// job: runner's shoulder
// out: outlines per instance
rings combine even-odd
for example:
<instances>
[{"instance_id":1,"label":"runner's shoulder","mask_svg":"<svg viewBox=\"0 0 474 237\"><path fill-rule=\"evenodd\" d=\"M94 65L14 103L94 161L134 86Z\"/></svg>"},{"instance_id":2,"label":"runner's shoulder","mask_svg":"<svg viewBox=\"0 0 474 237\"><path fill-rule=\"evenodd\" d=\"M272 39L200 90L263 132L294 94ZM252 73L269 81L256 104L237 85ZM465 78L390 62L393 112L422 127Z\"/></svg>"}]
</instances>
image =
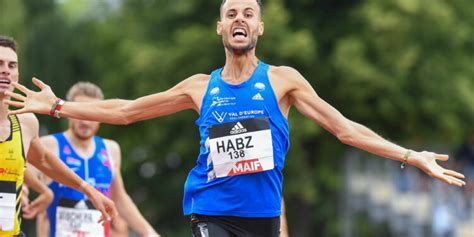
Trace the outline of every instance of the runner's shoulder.
<instances>
[{"instance_id":1,"label":"runner's shoulder","mask_svg":"<svg viewBox=\"0 0 474 237\"><path fill-rule=\"evenodd\" d=\"M117 141L111 139L103 138L105 144L109 149L120 150L120 146Z\"/></svg>"},{"instance_id":2,"label":"runner's shoulder","mask_svg":"<svg viewBox=\"0 0 474 237\"><path fill-rule=\"evenodd\" d=\"M295 68L288 66L276 66L272 65L269 69L269 74L272 76L290 78L294 78L301 77L301 74Z\"/></svg>"},{"instance_id":3,"label":"runner's shoulder","mask_svg":"<svg viewBox=\"0 0 474 237\"><path fill-rule=\"evenodd\" d=\"M120 146L118 142L114 140L102 138L104 139L104 143L110 157L116 162L113 163L117 165L120 167L121 159L121 153ZM118 167L118 169L120 173L120 168L119 169Z\"/></svg>"},{"instance_id":4,"label":"runner's shoulder","mask_svg":"<svg viewBox=\"0 0 474 237\"><path fill-rule=\"evenodd\" d=\"M210 75L208 74L194 74L186 79L185 81L189 83L207 83L209 81L210 77Z\"/></svg>"},{"instance_id":5,"label":"runner's shoulder","mask_svg":"<svg viewBox=\"0 0 474 237\"><path fill-rule=\"evenodd\" d=\"M57 142L56 138L52 135L45 135L47 136L43 136L39 138L41 143L42 143L42 145L46 147L57 146Z\"/></svg>"},{"instance_id":6,"label":"runner's shoulder","mask_svg":"<svg viewBox=\"0 0 474 237\"><path fill-rule=\"evenodd\" d=\"M196 74L189 77L180 83L182 87L193 91L200 88L205 89L207 86L208 82L210 78L210 75L206 74Z\"/></svg>"},{"instance_id":7,"label":"runner's shoulder","mask_svg":"<svg viewBox=\"0 0 474 237\"><path fill-rule=\"evenodd\" d=\"M288 89L291 89L300 84L304 84L305 80L305 78L294 68L287 66L270 66L268 73L269 78L271 82L275 85L276 84L281 85Z\"/></svg>"},{"instance_id":8,"label":"runner's shoulder","mask_svg":"<svg viewBox=\"0 0 474 237\"><path fill-rule=\"evenodd\" d=\"M34 129L39 129L39 122L35 115L32 113L26 113L22 114L18 114L17 116L21 127L26 127Z\"/></svg>"}]
</instances>

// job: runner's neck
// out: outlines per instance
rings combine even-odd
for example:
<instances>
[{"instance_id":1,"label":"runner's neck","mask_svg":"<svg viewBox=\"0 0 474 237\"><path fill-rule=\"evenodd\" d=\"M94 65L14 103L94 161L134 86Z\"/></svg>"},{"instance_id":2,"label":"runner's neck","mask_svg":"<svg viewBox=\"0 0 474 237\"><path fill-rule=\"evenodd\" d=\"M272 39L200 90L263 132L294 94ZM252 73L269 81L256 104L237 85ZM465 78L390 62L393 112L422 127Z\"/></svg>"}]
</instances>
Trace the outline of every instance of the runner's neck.
<instances>
[{"instance_id":1,"label":"runner's neck","mask_svg":"<svg viewBox=\"0 0 474 237\"><path fill-rule=\"evenodd\" d=\"M4 99L8 99L5 95L1 94L0 94L0 120L7 119L7 115L9 111L9 106L4 103L3 102Z\"/></svg>"},{"instance_id":2,"label":"runner's neck","mask_svg":"<svg viewBox=\"0 0 474 237\"><path fill-rule=\"evenodd\" d=\"M239 84L249 79L252 75L256 69L258 65L258 59L255 55L251 56L247 56L231 57L232 58L227 57L225 65L221 73L221 76L224 81L231 84Z\"/></svg>"},{"instance_id":3,"label":"runner's neck","mask_svg":"<svg viewBox=\"0 0 474 237\"><path fill-rule=\"evenodd\" d=\"M67 138L77 154L84 158L88 158L91 157L95 150L95 147L94 136L91 137L87 139L81 139L76 136L71 130L72 129L68 129L65 133L66 138Z\"/></svg>"}]
</instances>

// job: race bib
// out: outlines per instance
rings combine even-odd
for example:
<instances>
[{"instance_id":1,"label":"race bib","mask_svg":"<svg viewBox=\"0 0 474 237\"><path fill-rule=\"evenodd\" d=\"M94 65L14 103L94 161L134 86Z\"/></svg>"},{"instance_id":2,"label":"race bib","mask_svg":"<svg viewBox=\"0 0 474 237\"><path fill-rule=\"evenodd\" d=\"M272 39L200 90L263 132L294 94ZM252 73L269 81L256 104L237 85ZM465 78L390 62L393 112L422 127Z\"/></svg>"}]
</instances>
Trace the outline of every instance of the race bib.
<instances>
[{"instance_id":1,"label":"race bib","mask_svg":"<svg viewBox=\"0 0 474 237\"><path fill-rule=\"evenodd\" d=\"M274 168L272 138L268 118L256 118L216 125L209 128L210 156L212 160L216 177L225 177L266 171Z\"/></svg>"},{"instance_id":2,"label":"race bib","mask_svg":"<svg viewBox=\"0 0 474 237\"><path fill-rule=\"evenodd\" d=\"M56 213L56 236L73 237L105 237L105 232L104 227L98 222L100 218L101 213L93 208L91 204L83 200L78 201L74 200L66 199L60 199L59 202Z\"/></svg>"},{"instance_id":3,"label":"race bib","mask_svg":"<svg viewBox=\"0 0 474 237\"><path fill-rule=\"evenodd\" d=\"M13 231L14 229L15 218L16 196L16 182L10 181L0 181L0 226L2 227L2 231Z\"/></svg>"}]
</instances>

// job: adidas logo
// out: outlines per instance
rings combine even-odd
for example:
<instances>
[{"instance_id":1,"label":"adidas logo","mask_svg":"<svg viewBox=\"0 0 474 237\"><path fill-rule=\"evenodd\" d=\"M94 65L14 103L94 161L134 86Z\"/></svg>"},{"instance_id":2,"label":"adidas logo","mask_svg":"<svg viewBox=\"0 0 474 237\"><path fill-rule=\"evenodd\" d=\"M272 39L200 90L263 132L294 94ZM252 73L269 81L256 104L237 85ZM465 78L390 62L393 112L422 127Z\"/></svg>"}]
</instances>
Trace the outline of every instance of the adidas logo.
<instances>
[{"instance_id":1,"label":"adidas logo","mask_svg":"<svg viewBox=\"0 0 474 237\"><path fill-rule=\"evenodd\" d=\"M252 98L252 100L264 100L264 98L260 95L262 94L259 93L255 94Z\"/></svg>"},{"instance_id":2,"label":"adidas logo","mask_svg":"<svg viewBox=\"0 0 474 237\"><path fill-rule=\"evenodd\" d=\"M240 122L236 122L238 123L231 129L230 134L235 135L233 134L238 134L247 132L247 129L243 127L241 123Z\"/></svg>"}]
</instances>

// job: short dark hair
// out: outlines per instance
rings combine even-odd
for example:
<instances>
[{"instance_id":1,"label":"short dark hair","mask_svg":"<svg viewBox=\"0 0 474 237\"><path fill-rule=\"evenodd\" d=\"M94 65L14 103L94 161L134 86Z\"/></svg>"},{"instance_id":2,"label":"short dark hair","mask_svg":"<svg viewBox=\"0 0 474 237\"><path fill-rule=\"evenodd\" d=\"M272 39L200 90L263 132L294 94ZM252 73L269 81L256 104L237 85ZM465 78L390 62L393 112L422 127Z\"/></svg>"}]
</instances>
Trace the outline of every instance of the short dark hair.
<instances>
[{"instance_id":1,"label":"short dark hair","mask_svg":"<svg viewBox=\"0 0 474 237\"><path fill-rule=\"evenodd\" d=\"M260 8L260 14L263 18L263 7L262 0L256 0L256 1ZM223 0L220 7L220 14L221 16L223 5L225 4L226 0Z\"/></svg>"},{"instance_id":2,"label":"short dark hair","mask_svg":"<svg viewBox=\"0 0 474 237\"><path fill-rule=\"evenodd\" d=\"M0 35L0 46L5 47L11 48L13 51L17 52L17 49L18 45L16 41L12 38L7 36Z\"/></svg>"}]
</instances>

